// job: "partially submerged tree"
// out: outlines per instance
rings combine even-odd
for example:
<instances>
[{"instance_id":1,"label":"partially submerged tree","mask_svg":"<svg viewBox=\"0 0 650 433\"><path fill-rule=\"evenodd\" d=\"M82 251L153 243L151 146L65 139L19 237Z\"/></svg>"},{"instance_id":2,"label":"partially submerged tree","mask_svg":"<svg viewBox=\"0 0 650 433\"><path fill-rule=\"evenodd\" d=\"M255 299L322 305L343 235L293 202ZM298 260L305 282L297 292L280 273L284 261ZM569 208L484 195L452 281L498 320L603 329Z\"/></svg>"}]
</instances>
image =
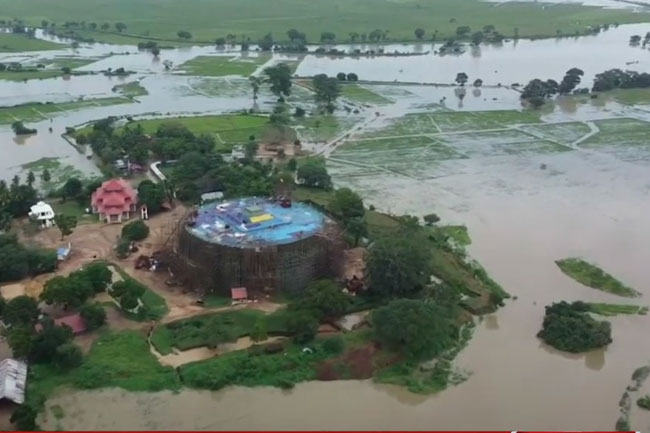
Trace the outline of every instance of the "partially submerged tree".
<instances>
[{"instance_id":1,"label":"partially submerged tree","mask_svg":"<svg viewBox=\"0 0 650 433\"><path fill-rule=\"evenodd\" d=\"M297 171L297 180L306 186L326 189L330 189L332 185L331 179L327 171L324 158L313 157L315 158L307 158L300 161Z\"/></svg>"},{"instance_id":2,"label":"partially submerged tree","mask_svg":"<svg viewBox=\"0 0 650 433\"><path fill-rule=\"evenodd\" d=\"M280 63L280 64L266 68L264 72L267 77L267 81L270 85L271 92L279 98L290 95L292 82L291 81L291 72L288 66L284 63Z\"/></svg>"}]
</instances>

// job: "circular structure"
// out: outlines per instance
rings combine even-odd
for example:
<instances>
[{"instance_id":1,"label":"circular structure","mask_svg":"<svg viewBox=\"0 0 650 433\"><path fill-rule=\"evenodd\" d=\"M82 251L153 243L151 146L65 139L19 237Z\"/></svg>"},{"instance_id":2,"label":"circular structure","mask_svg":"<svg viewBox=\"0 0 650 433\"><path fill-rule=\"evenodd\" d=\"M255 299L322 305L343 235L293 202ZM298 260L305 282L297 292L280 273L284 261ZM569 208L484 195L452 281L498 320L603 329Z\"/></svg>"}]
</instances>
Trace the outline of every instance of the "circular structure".
<instances>
[{"instance_id":1,"label":"circular structure","mask_svg":"<svg viewBox=\"0 0 650 433\"><path fill-rule=\"evenodd\" d=\"M187 221L178 238L178 252L189 267L190 276L203 290L227 293L233 287L244 287L255 290L270 289L285 291L295 291L303 288L316 278L332 275L332 257L337 246L338 233L331 234L335 224L319 211L309 205L287 201L278 202L259 198L246 198L202 205Z\"/></svg>"}]
</instances>

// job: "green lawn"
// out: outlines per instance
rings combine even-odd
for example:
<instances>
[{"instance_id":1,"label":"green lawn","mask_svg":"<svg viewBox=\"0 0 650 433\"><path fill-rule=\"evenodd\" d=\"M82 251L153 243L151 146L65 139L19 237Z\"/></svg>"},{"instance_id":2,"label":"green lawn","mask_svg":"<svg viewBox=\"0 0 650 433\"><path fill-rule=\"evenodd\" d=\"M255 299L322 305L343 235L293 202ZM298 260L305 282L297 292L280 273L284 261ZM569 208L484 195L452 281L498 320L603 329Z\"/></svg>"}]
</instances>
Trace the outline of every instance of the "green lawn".
<instances>
[{"instance_id":1,"label":"green lawn","mask_svg":"<svg viewBox=\"0 0 650 433\"><path fill-rule=\"evenodd\" d=\"M215 1L193 0L178 1L168 0L57 0L57 7L53 9L51 0L0 0L0 18L7 19L18 17L33 25L40 25L42 18L61 25L66 21L109 23L124 22L127 27L125 33L136 36L146 34L152 37L178 40L177 31L190 30L194 40L211 42L228 34L245 35L255 41L271 31L275 40L286 40L287 29L295 28L306 33L309 41L319 41L321 32L330 31L336 34L339 42L348 41L350 32L368 33L375 29L389 30L391 40L415 40L414 29L421 27L427 32L424 38L428 40L433 29L438 29L438 40L455 35L456 27L466 25L477 31L490 23L506 36L512 36L517 27L521 36L541 35L555 36L558 29L565 34L581 33L589 26L606 23L646 22L650 20L647 13L637 13L627 10L611 10L574 4L566 5L527 2L502 4L475 0L440 0L424 2L419 0L284 0L269 7L269 2L262 0L219 0ZM120 36L85 31L98 41Z\"/></svg>"},{"instance_id":2,"label":"green lawn","mask_svg":"<svg viewBox=\"0 0 650 433\"><path fill-rule=\"evenodd\" d=\"M75 200L68 200L64 202L59 200L59 201L50 202L55 213L56 214L63 214L77 217L77 224L98 223L98 219L96 215L88 214L85 210L85 206L81 205Z\"/></svg>"},{"instance_id":3,"label":"green lawn","mask_svg":"<svg viewBox=\"0 0 650 433\"><path fill-rule=\"evenodd\" d=\"M267 62L271 56L261 54L257 56L243 57L211 56L199 56L184 63L178 67L188 75L207 76L229 76L233 75L244 76L249 76L261 65Z\"/></svg>"},{"instance_id":4,"label":"green lawn","mask_svg":"<svg viewBox=\"0 0 650 433\"><path fill-rule=\"evenodd\" d=\"M345 84L341 86L341 96L362 104L389 104L393 102L389 99L384 97L364 87L354 84Z\"/></svg>"},{"instance_id":5,"label":"green lawn","mask_svg":"<svg viewBox=\"0 0 650 433\"><path fill-rule=\"evenodd\" d=\"M126 280L131 280L136 284L144 288L144 293L140 298L145 309L138 312L138 315L126 312L121 312L130 319L140 321L159 320L169 312L169 309L164 298L156 293L140 282L133 278L117 265L113 263L109 263L109 265L114 267L121 276Z\"/></svg>"},{"instance_id":6,"label":"green lawn","mask_svg":"<svg viewBox=\"0 0 650 433\"><path fill-rule=\"evenodd\" d=\"M600 315L605 316L613 316L621 314L628 315L646 315L648 312L648 306L643 306L620 304L596 303L587 303L589 308L589 312Z\"/></svg>"},{"instance_id":7,"label":"green lawn","mask_svg":"<svg viewBox=\"0 0 650 433\"><path fill-rule=\"evenodd\" d=\"M566 258L555 262L562 272L573 279L582 284L592 288L616 295L626 297L634 297L641 296L641 293L625 285L614 277L596 266L581 259L575 258Z\"/></svg>"},{"instance_id":8,"label":"green lawn","mask_svg":"<svg viewBox=\"0 0 650 433\"><path fill-rule=\"evenodd\" d=\"M14 34L10 33L0 33L0 53L5 52L13 52L40 51L62 49L65 45L55 43L47 41L31 38L25 35ZM1 16L5 10L4 5L0 5L0 14Z\"/></svg>"},{"instance_id":9,"label":"green lawn","mask_svg":"<svg viewBox=\"0 0 650 433\"><path fill-rule=\"evenodd\" d=\"M10 107L0 107L0 124L10 124L17 120L28 122L34 122L48 119L61 113L68 111L72 111L84 108L98 107L118 104L131 103L131 100L123 97L109 97L105 98L91 99L60 103L31 103Z\"/></svg>"}]
</instances>

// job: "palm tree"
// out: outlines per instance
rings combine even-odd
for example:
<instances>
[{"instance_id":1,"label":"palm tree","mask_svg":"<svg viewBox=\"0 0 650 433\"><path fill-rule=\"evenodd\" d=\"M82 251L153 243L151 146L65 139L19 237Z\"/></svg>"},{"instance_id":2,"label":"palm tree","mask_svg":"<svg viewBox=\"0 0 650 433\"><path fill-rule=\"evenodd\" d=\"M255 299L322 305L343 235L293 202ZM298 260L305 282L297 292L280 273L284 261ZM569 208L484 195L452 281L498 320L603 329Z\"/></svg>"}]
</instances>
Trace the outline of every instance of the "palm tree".
<instances>
[{"instance_id":1,"label":"palm tree","mask_svg":"<svg viewBox=\"0 0 650 433\"><path fill-rule=\"evenodd\" d=\"M253 92L253 98L254 102L258 97L258 93L260 88L260 86L263 82L263 80L259 77L251 76L249 78Z\"/></svg>"}]
</instances>

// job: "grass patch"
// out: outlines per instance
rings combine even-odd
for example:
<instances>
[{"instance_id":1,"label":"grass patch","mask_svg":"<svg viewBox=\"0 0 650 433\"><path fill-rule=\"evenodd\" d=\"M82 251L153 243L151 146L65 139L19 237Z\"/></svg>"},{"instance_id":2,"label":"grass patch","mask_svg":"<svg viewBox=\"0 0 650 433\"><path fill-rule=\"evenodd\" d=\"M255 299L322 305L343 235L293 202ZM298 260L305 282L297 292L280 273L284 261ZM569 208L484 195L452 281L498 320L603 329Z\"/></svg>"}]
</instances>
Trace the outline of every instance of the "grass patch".
<instances>
[{"instance_id":1,"label":"grass patch","mask_svg":"<svg viewBox=\"0 0 650 433\"><path fill-rule=\"evenodd\" d=\"M437 227L437 231L445 236L450 238L460 246L464 247L471 244L471 239L468 232L467 227L463 225L447 225L443 226Z\"/></svg>"},{"instance_id":2,"label":"grass patch","mask_svg":"<svg viewBox=\"0 0 650 433\"><path fill-rule=\"evenodd\" d=\"M10 124L17 120L25 122L35 122L49 119L62 113L69 111L73 111L85 108L99 107L113 105L128 103L133 102L129 99L120 97L103 98L83 100L60 103L31 103L10 107L0 107L0 124Z\"/></svg>"},{"instance_id":3,"label":"grass patch","mask_svg":"<svg viewBox=\"0 0 650 433\"><path fill-rule=\"evenodd\" d=\"M251 75L258 67L267 62L271 57L267 55L261 54L257 56L236 57L218 56L199 56L182 64L179 68L183 70L186 75L207 76L229 76L234 75L247 77Z\"/></svg>"},{"instance_id":4,"label":"grass patch","mask_svg":"<svg viewBox=\"0 0 650 433\"><path fill-rule=\"evenodd\" d=\"M107 263L107 265L114 267L124 280L129 280L145 289L144 292L140 299L142 301L144 308L141 308L137 314L121 311L127 318L137 321L143 321L158 320L165 316L169 311L169 309L164 298L153 291L137 280L132 277L117 265L113 263Z\"/></svg>"},{"instance_id":5,"label":"grass patch","mask_svg":"<svg viewBox=\"0 0 650 433\"><path fill-rule=\"evenodd\" d=\"M646 315L649 310L647 306L643 306L619 304L597 303L587 303L589 312L603 316L615 316L620 314L629 315Z\"/></svg>"},{"instance_id":6,"label":"grass patch","mask_svg":"<svg viewBox=\"0 0 650 433\"><path fill-rule=\"evenodd\" d=\"M268 10L268 3L262 0L225 1L216 12L213 3L197 0L165 3L163 8L156 0L103 0L91 3L80 0L61 0L54 9L47 0L16 1L0 0L1 18L21 17L28 24L39 26L46 10L48 20L60 23L67 21L108 23L125 22L127 36L102 32L78 31L97 40L134 39L141 35L178 41L177 30L182 29L192 31L193 41L213 42L215 38L230 33L249 36L255 42L271 31L276 40L287 40L286 31L291 28L303 29L309 41L318 41L322 31L330 31L336 34L339 42L347 40L350 32L368 33L376 28L389 30L390 40L415 40L413 29L420 27L428 30L425 39L430 39L431 29L438 29L438 41L455 35L455 29L462 24L477 30L490 23L507 36L513 36L513 25L517 26L521 37L543 35L555 37L557 29L564 34L583 32L590 26L607 23L648 22L648 13L619 9L606 9L575 4L540 4L529 2L497 4L475 0L438 0L434 2L425 2L378 0L333 0L327 3L289 0L276 5L272 10Z\"/></svg>"},{"instance_id":7,"label":"grass patch","mask_svg":"<svg viewBox=\"0 0 650 433\"><path fill-rule=\"evenodd\" d=\"M362 104L390 104L392 101L364 87L354 84L345 84L341 86L341 94L343 97Z\"/></svg>"},{"instance_id":8,"label":"grass patch","mask_svg":"<svg viewBox=\"0 0 650 433\"><path fill-rule=\"evenodd\" d=\"M64 214L70 216L76 216L78 225L79 224L95 223L98 222L97 216L86 213L86 207L75 200L71 200L63 201L59 200L59 201L50 202L55 214Z\"/></svg>"},{"instance_id":9,"label":"grass patch","mask_svg":"<svg viewBox=\"0 0 650 433\"><path fill-rule=\"evenodd\" d=\"M247 142L252 135L259 139L268 126L268 119L265 117L249 115L216 115L212 116L180 117L151 119L139 121L129 124L130 126L141 125L146 133L154 135L160 124L168 122L177 122L185 126L195 134L206 134L214 136L218 145L233 144L239 144Z\"/></svg>"},{"instance_id":10,"label":"grass patch","mask_svg":"<svg viewBox=\"0 0 650 433\"><path fill-rule=\"evenodd\" d=\"M93 345L88 355L84 357L82 365L72 370L63 371L50 364L35 364L30 366L27 384L26 403L35 408L41 408L49 396L60 386L70 386L82 389L94 389L104 387L118 387L130 391L158 391L168 389L175 390L180 387L180 381L173 368L160 365L149 349L146 339L139 332L130 330L118 332L104 332Z\"/></svg>"},{"instance_id":11,"label":"grass patch","mask_svg":"<svg viewBox=\"0 0 650 433\"><path fill-rule=\"evenodd\" d=\"M582 284L592 288L616 295L626 297L639 297L641 293L625 285L615 278L598 267L581 259L575 258L566 258L555 262L562 272L576 281Z\"/></svg>"},{"instance_id":12,"label":"grass patch","mask_svg":"<svg viewBox=\"0 0 650 433\"><path fill-rule=\"evenodd\" d=\"M650 89L646 88L639 89L616 89L598 94L601 96L611 98L620 103L626 105L650 105Z\"/></svg>"},{"instance_id":13,"label":"grass patch","mask_svg":"<svg viewBox=\"0 0 650 433\"><path fill-rule=\"evenodd\" d=\"M128 83L117 85L113 89L118 91L125 96L130 97L134 97L148 95L148 91L137 81L133 81Z\"/></svg>"},{"instance_id":14,"label":"grass patch","mask_svg":"<svg viewBox=\"0 0 650 433\"><path fill-rule=\"evenodd\" d=\"M15 52L38 51L54 50L63 48L65 45L38 39L28 37L27 35L22 34L4 33L0 33L0 52ZM0 10L5 10L4 6L0 6Z\"/></svg>"},{"instance_id":15,"label":"grass patch","mask_svg":"<svg viewBox=\"0 0 650 433\"><path fill-rule=\"evenodd\" d=\"M267 332L277 334L286 332L285 315L282 311L267 315L259 310L240 310L214 313L197 316L168 323L157 327L152 336L152 343L158 352L164 355L172 352L174 346L180 350L186 350L207 345L207 341L203 328L213 317L220 316L237 338L245 336L252 332L257 321L265 320Z\"/></svg>"},{"instance_id":16,"label":"grass patch","mask_svg":"<svg viewBox=\"0 0 650 433\"><path fill-rule=\"evenodd\" d=\"M35 79L46 79L58 77L64 75L62 71L58 70L48 70L41 69L37 70L13 71L4 71L0 72L0 80L15 81L27 81Z\"/></svg>"}]
</instances>

